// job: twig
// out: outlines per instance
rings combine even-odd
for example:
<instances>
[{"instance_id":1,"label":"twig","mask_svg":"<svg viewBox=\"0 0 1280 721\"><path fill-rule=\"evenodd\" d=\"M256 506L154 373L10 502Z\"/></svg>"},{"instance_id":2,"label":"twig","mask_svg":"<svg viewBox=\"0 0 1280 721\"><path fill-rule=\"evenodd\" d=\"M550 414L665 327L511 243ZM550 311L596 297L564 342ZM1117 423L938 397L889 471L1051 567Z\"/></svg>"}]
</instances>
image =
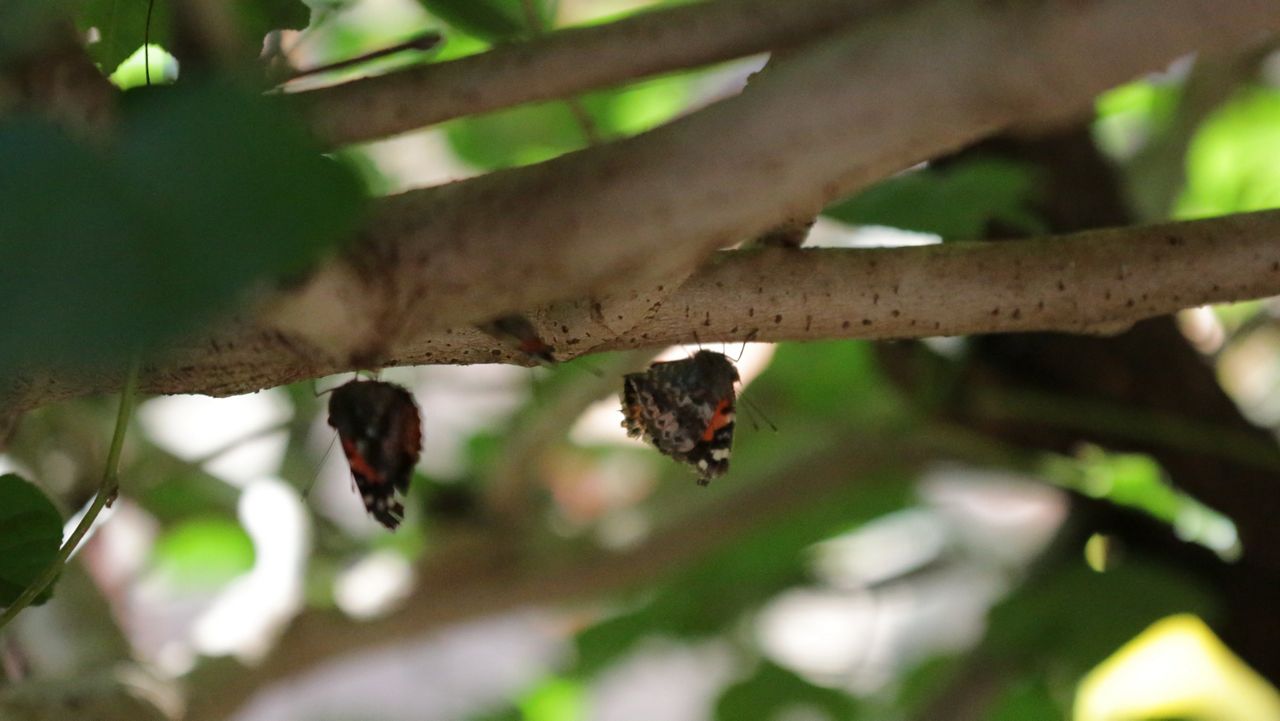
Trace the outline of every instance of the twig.
<instances>
[{"instance_id":1,"label":"twig","mask_svg":"<svg viewBox=\"0 0 1280 721\"><path fill-rule=\"evenodd\" d=\"M61 571L67 560L93 525L102 509L113 502L118 488L118 469L119 459L128 425L138 381L138 362L134 361L128 370L121 396L113 435L99 491L76 527L60 548L56 556L40 577L31 583L15 601L0 617L0 630L9 623L52 583Z\"/></svg>"}]
</instances>

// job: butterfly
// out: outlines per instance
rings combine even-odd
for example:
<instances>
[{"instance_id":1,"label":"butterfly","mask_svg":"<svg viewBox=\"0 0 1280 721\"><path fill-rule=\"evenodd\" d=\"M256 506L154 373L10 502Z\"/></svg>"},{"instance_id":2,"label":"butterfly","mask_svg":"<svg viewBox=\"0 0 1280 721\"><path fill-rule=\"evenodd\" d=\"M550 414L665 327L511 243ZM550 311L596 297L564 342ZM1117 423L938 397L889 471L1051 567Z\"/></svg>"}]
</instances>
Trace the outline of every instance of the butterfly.
<instances>
[{"instance_id":1,"label":"butterfly","mask_svg":"<svg viewBox=\"0 0 1280 721\"><path fill-rule=\"evenodd\" d=\"M421 421L418 407L409 391L395 384L371 380L354 380L334 389L330 400L328 423L336 429L358 490L368 513L388 529L394 530L403 518L404 509L400 498L407 492L412 473L421 452Z\"/></svg>"},{"instance_id":2,"label":"butterfly","mask_svg":"<svg viewBox=\"0 0 1280 721\"><path fill-rule=\"evenodd\" d=\"M736 384L739 380L737 369L724 354L702 349L689 359L651 364L645 372L625 375L622 407L624 419L622 424L630 437L643 438L664 454L693 467L697 473L699 485L704 485L727 472L731 454L735 418Z\"/></svg>"}]
</instances>

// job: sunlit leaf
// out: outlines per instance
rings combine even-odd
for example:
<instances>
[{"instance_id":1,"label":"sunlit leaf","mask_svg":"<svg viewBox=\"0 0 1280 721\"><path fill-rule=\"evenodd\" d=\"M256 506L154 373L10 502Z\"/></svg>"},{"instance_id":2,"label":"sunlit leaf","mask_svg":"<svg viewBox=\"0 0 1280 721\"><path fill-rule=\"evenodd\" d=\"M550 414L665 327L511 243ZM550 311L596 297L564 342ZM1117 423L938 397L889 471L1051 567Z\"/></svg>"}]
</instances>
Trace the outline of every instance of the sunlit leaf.
<instances>
[{"instance_id":1,"label":"sunlit leaf","mask_svg":"<svg viewBox=\"0 0 1280 721\"><path fill-rule=\"evenodd\" d=\"M58 511L41 490L16 474L0 475L0 607L12 604L27 586L46 570L53 561L62 542L63 521ZM47 588L37 601L47 600L50 592Z\"/></svg>"},{"instance_id":2,"label":"sunlit leaf","mask_svg":"<svg viewBox=\"0 0 1280 721\"><path fill-rule=\"evenodd\" d=\"M1193 140L1187 155L1187 187L1177 204L1176 215L1181 218L1194 218L1280 207L1280 114L1280 89L1255 89L1244 94L1218 111L1203 124Z\"/></svg>"},{"instance_id":3,"label":"sunlit leaf","mask_svg":"<svg viewBox=\"0 0 1280 721\"><path fill-rule=\"evenodd\" d=\"M168 45L170 40L172 17L170 0L85 0L76 16L77 24L82 31L86 32L91 28L96 30L97 40L88 46L89 55L108 74L113 73L128 58L141 48L147 38L155 45ZM148 25L149 8L151 13L149 30Z\"/></svg>"},{"instance_id":4,"label":"sunlit leaf","mask_svg":"<svg viewBox=\"0 0 1280 721\"><path fill-rule=\"evenodd\" d=\"M171 529L158 539L153 550L152 562L155 569L169 582L177 586L193 588L215 588L248 571L254 563L254 550L252 542L242 527L231 520L220 518L206 518L184 522Z\"/></svg>"},{"instance_id":5,"label":"sunlit leaf","mask_svg":"<svg viewBox=\"0 0 1280 721\"><path fill-rule=\"evenodd\" d=\"M851 198L826 209L824 214L850 224L863 225L879 225L939 235L945 239L969 239L983 237L992 227L1028 235L1046 232L1046 227L1031 206L1038 193L1034 172L1024 164L991 158L974 158L954 165L910 171L888 179Z\"/></svg>"}]
</instances>

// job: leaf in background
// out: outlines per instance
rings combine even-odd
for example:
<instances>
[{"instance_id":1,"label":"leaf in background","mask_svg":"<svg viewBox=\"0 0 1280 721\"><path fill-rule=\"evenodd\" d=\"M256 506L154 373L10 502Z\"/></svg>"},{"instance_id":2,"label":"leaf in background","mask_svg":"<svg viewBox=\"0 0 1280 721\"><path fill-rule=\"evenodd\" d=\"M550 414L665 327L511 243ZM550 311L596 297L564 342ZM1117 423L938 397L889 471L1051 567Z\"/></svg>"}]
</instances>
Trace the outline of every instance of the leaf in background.
<instances>
[{"instance_id":1,"label":"leaf in background","mask_svg":"<svg viewBox=\"0 0 1280 721\"><path fill-rule=\"evenodd\" d=\"M94 27L98 33L98 40L88 46L88 53L106 74L111 74L128 58L143 45L147 30L148 0L85 0L76 16L77 27L83 32ZM169 43L172 18L170 4L172 0L155 0L149 35L151 43L163 46Z\"/></svg>"},{"instance_id":2,"label":"leaf in background","mask_svg":"<svg viewBox=\"0 0 1280 721\"><path fill-rule=\"evenodd\" d=\"M0 65L45 47L51 35L59 30L65 14L71 6L71 0L3 0L0 4Z\"/></svg>"},{"instance_id":3,"label":"leaf in background","mask_svg":"<svg viewBox=\"0 0 1280 721\"><path fill-rule=\"evenodd\" d=\"M1083 562L1073 563L1050 576L1033 580L1013 594L991 613L988 641L998 654L1011 660L1021 660L1041 668L1047 665L1059 666L1074 674L1083 674L1155 621L1166 616L1187 612L1203 616L1211 607L1209 594L1192 579L1157 566L1134 560L1108 572L1097 573L1087 568Z\"/></svg>"},{"instance_id":4,"label":"leaf in background","mask_svg":"<svg viewBox=\"0 0 1280 721\"><path fill-rule=\"evenodd\" d=\"M988 721L1068 721L1069 717L1064 709L1054 698L1043 679L1026 679L1007 688L995 702L985 718Z\"/></svg>"},{"instance_id":5,"label":"leaf in background","mask_svg":"<svg viewBox=\"0 0 1280 721\"><path fill-rule=\"evenodd\" d=\"M59 512L41 490L16 474L0 475L0 607L8 606L54 561L62 542L63 522ZM36 604L47 600L51 592L51 585L36 600Z\"/></svg>"},{"instance_id":6,"label":"leaf in background","mask_svg":"<svg viewBox=\"0 0 1280 721\"><path fill-rule=\"evenodd\" d=\"M521 699L519 705L524 721L582 721L586 718L585 709L585 691L582 684L568 679L554 677L544 681Z\"/></svg>"},{"instance_id":7,"label":"leaf in background","mask_svg":"<svg viewBox=\"0 0 1280 721\"><path fill-rule=\"evenodd\" d=\"M477 38L492 42L508 41L537 34L540 28L529 28L523 3L527 0L418 0L427 11L454 28ZM556 12L556 3L552 0L528 0L534 3L540 19L541 29L552 29Z\"/></svg>"},{"instance_id":8,"label":"leaf in background","mask_svg":"<svg viewBox=\"0 0 1280 721\"><path fill-rule=\"evenodd\" d=\"M1205 217L1280 207L1280 114L1280 89L1256 89L1227 104L1204 122L1192 141L1187 154L1187 186L1177 205L1175 216L1181 218Z\"/></svg>"},{"instance_id":9,"label":"leaf in background","mask_svg":"<svg viewBox=\"0 0 1280 721\"><path fill-rule=\"evenodd\" d=\"M743 539L726 539L726 546L699 560L695 566L656 586L656 592L648 603L583 631L576 639L578 673L594 674L627 651L639 640L651 634L695 638L721 632L737 623L743 612L756 607L780 591L803 581L807 575L805 551L817 542L849 530L873 518L908 506L914 493L908 479L895 474L864 475L848 487L813 499L813 504L778 518Z\"/></svg>"},{"instance_id":10,"label":"leaf in background","mask_svg":"<svg viewBox=\"0 0 1280 721\"><path fill-rule=\"evenodd\" d=\"M781 712L811 710L808 714L795 713L798 718L819 718L812 711L822 712L826 718L843 721L852 721L859 717L856 701L846 693L833 689L817 686L789 671L771 663L762 663L753 675L726 688L716 703L714 721L763 721L776 718L789 718Z\"/></svg>"},{"instance_id":11,"label":"leaf in background","mask_svg":"<svg viewBox=\"0 0 1280 721\"><path fill-rule=\"evenodd\" d=\"M225 518L205 518L184 522L169 530L158 539L152 551L152 563L156 571L171 584L184 588L209 589L218 587L253 568L255 554L251 539L239 524Z\"/></svg>"},{"instance_id":12,"label":"leaf in background","mask_svg":"<svg viewBox=\"0 0 1280 721\"><path fill-rule=\"evenodd\" d=\"M464 161L481 169L495 169L537 163L584 147L587 143L584 131L564 101L525 106L475 117L458 119L445 125L446 135L453 150ZM682 110L689 97L689 75L674 75L618 89L592 93L579 98L597 130L604 138L628 136L650 129L672 118Z\"/></svg>"},{"instance_id":13,"label":"leaf in background","mask_svg":"<svg viewBox=\"0 0 1280 721\"><path fill-rule=\"evenodd\" d=\"M1033 209L1037 188L1034 172L1024 164L998 159L973 159L941 168L926 168L906 172L888 179L847 200L842 201L824 210L824 215L855 225L878 225L938 235L947 240L982 237L993 224L1001 228L1029 235L1046 232L1046 227Z\"/></svg>"},{"instance_id":14,"label":"leaf in background","mask_svg":"<svg viewBox=\"0 0 1280 721\"><path fill-rule=\"evenodd\" d=\"M0 217L0 327L22 342L0 345L0 378L29 363L70 367L121 363L139 348L152 348L211 319L256 283L301 271L356 227L365 196L357 181L343 166L318 154L299 127L291 124L263 99L223 86L182 85L127 94L120 142L108 153L77 143L49 124L22 118L0 126L0 193L7 205Z\"/></svg>"},{"instance_id":15,"label":"leaf in background","mask_svg":"<svg viewBox=\"0 0 1280 721\"><path fill-rule=\"evenodd\" d=\"M311 9L300 0L236 0L235 6L240 24L248 39L260 41L271 31L285 29L299 30L308 26L311 19ZM156 0L162 2L167 0Z\"/></svg>"}]
</instances>

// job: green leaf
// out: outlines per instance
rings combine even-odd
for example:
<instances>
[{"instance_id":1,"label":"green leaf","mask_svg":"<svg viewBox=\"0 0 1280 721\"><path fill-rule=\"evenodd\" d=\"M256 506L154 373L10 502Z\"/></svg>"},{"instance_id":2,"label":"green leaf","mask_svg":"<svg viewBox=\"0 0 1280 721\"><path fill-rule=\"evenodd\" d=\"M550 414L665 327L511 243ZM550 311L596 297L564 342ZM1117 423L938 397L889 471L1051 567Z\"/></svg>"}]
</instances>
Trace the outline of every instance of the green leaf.
<instances>
[{"instance_id":1,"label":"green leaf","mask_svg":"<svg viewBox=\"0 0 1280 721\"><path fill-rule=\"evenodd\" d=\"M236 0L235 7L240 24L247 38L252 41L260 41L271 31L283 29L303 29L309 25L311 17L311 9L300 0Z\"/></svg>"},{"instance_id":2,"label":"green leaf","mask_svg":"<svg viewBox=\"0 0 1280 721\"><path fill-rule=\"evenodd\" d=\"M1091 572L1082 562L1072 564L1045 578L1035 580L1011 596L991 613L988 641L1002 657L1060 666L1081 675L1157 620L1178 613L1192 613L1206 617L1211 609L1210 595L1192 579L1152 564L1134 561L1106 573Z\"/></svg>"},{"instance_id":3,"label":"green leaf","mask_svg":"<svg viewBox=\"0 0 1280 721\"><path fill-rule=\"evenodd\" d=\"M1033 172L1024 164L992 158L976 158L941 168L927 168L907 172L888 179L849 199L827 208L823 214L850 224L888 226L906 230L936 234L945 239L981 238L992 225L1026 234L1044 233L1047 228L1032 208L1038 188Z\"/></svg>"},{"instance_id":4,"label":"green leaf","mask_svg":"<svg viewBox=\"0 0 1280 721\"><path fill-rule=\"evenodd\" d=\"M12 604L24 590L54 562L62 541L63 522L59 512L41 490L16 474L0 475L0 607ZM47 600L51 592L51 586L36 599L36 604Z\"/></svg>"},{"instance_id":5,"label":"green leaf","mask_svg":"<svg viewBox=\"0 0 1280 721\"><path fill-rule=\"evenodd\" d=\"M171 37L173 0L85 0L76 16L77 25L82 32L96 27L99 39L88 47L91 56L107 74L113 73L119 65L140 48L148 37L152 44L168 47ZM300 0L232 0L232 8L248 47L257 50L267 32L279 29L302 29L310 23L310 9ZM149 30L147 20L149 6L152 13Z\"/></svg>"},{"instance_id":6,"label":"green leaf","mask_svg":"<svg viewBox=\"0 0 1280 721\"><path fill-rule=\"evenodd\" d=\"M160 537L153 550L152 562L155 569L167 580L177 586L201 589L215 588L253 568L255 555L252 541L240 525L230 520L221 518L205 518L183 522Z\"/></svg>"},{"instance_id":7,"label":"green leaf","mask_svg":"<svg viewBox=\"0 0 1280 721\"><path fill-rule=\"evenodd\" d=\"M911 501L912 491L908 480L893 473L863 476L852 487L814 498L811 505L780 517L743 539L736 539L699 561L693 567L658 585L648 602L631 611L607 620L581 633L576 640L578 673L594 674L647 635L658 635L697 638L721 632L738 622L743 612L756 607L780 591L806 579L806 550L815 543L851 529L872 518L904 507Z\"/></svg>"},{"instance_id":8,"label":"green leaf","mask_svg":"<svg viewBox=\"0 0 1280 721\"><path fill-rule=\"evenodd\" d=\"M1280 207L1280 125L1280 89L1258 89L1242 95L1219 110L1203 124L1190 145L1187 155L1187 187L1177 204L1176 215L1181 218L1203 217Z\"/></svg>"},{"instance_id":9,"label":"green leaf","mask_svg":"<svg viewBox=\"0 0 1280 721\"><path fill-rule=\"evenodd\" d=\"M535 35L539 28L529 28L523 4L526 0L419 0L426 10L455 29L478 38L492 42L506 41ZM548 0L530 0L535 3L542 29L551 29L554 20L556 3Z\"/></svg>"},{"instance_id":10,"label":"green leaf","mask_svg":"<svg viewBox=\"0 0 1280 721\"><path fill-rule=\"evenodd\" d=\"M446 135L452 149L464 161L479 168L491 169L534 164L586 146L588 137L566 102L553 102L525 106L475 117L458 119L445 125ZM605 138L627 136L650 129L674 117L684 107L689 95L689 77L684 75L675 75L616 89L587 94L579 99L595 130Z\"/></svg>"},{"instance_id":11,"label":"green leaf","mask_svg":"<svg viewBox=\"0 0 1280 721\"><path fill-rule=\"evenodd\" d=\"M519 705L524 721L580 721L586 718L585 707L585 692L582 684L568 679L560 678L551 678L537 686L520 701Z\"/></svg>"},{"instance_id":12,"label":"green leaf","mask_svg":"<svg viewBox=\"0 0 1280 721\"><path fill-rule=\"evenodd\" d=\"M105 73L111 74L127 59L144 44L144 39L148 37L147 22L149 0L85 0L76 16L77 27L84 33L93 28L97 30L98 40L88 46L89 54ZM151 43L163 46L169 43L172 18L170 0L154 0L150 25L149 38Z\"/></svg>"},{"instance_id":13,"label":"green leaf","mask_svg":"<svg viewBox=\"0 0 1280 721\"><path fill-rule=\"evenodd\" d=\"M1067 721L1069 717L1063 708L1053 697L1043 679L1028 679L1013 685L1005 690L994 704L986 717L986 721L1026 721L1032 718L1036 721Z\"/></svg>"},{"instance_id":14,"label":"green leaf","mask_svg":"<svg viewBox=\"0 0 1280 721\"><path fill-rule=\"evenodd\" d=\"M767 721L784 718L784 713L801 708L820 712L833 721L851 721L858 717L856 700L844 692L815 685L789 671L771 663L762 663L752 676L728 687L718 700L715 709L715 721ZM810 712L802 718L815 717Z\"/></svg>"},{"instance_id":15,"label":"green leaf","mask_svg":"<svg viewBox=\"0 0 1280 721\"><path fill-rule=\"evenodd\" d=\"M6 203L0 218L0 327L23 343L0 345L0 370L6 374L23 365L78 367L120 364L138 349L151 349L212 319L255 283L299 273L355 228L363 203L363 193L355 177L338 163L320 156L299 127L288 122L268 101L224 86L188 83L126 94L121 138L108 152L76 142L49 123L21 118L0 127L0 196Z\"/></svg>"}]
</instances>

